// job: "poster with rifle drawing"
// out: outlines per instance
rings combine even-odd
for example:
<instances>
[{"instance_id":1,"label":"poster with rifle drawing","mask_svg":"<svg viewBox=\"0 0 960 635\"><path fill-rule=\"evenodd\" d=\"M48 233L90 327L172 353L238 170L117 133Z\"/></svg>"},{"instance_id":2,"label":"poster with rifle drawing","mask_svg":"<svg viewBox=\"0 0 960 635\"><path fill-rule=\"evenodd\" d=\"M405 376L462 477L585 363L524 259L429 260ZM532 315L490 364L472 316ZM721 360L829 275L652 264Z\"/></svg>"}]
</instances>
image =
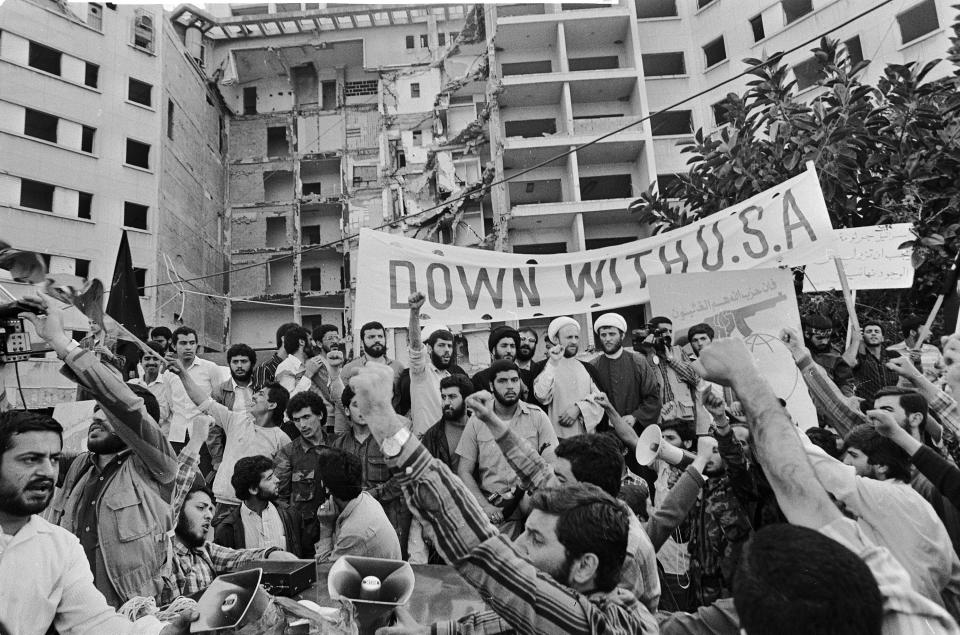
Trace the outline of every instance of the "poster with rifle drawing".
<instances>
[{"instance_id":1,"label":"poster with rifle drawing","mask_svg":"<svg viewBox=\"0 0 960 635\"><path fill-rule=\"evenodd\" d=\"M674 343L685 344L687 330L695 324L706 323L714 329L715 337L735 337L745 342L762 374L772 386L776 395L785 401L792 418L803 429L817 425L816 412L803 380L788 349L778 337L782 328L789 327L800 333L801 325L792 272L788 269L775 268L738 271L662 275L649 277L652 313L672 319Z\"/></svg>"}]
</instances>

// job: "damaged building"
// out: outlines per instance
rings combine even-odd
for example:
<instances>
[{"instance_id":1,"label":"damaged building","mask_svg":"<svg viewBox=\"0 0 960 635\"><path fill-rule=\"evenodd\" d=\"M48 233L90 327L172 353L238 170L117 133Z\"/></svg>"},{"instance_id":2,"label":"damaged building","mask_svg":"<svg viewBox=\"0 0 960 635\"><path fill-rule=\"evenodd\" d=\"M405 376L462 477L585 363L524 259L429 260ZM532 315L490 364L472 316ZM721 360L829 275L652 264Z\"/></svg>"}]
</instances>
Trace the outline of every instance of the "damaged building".
<instances>
[{"instance_id":1,"label":"damaged building","mask_svg":"<svg viewBox=\"0 0 960 635\"><path fill-rule=\"evenodd\" d=\"M349 335L354 326L351 311L357 242L340 240L362 229L398 220L393 231L450 244L480 245L488 234L493 214L489 196L479 186L494 175L486 127L477 122L487 116L487 44L482 27L482 9L466 4L423 6L285 4L253 5L206 5L205 11L183 4L168 17L185 39L202 41L204 67L230 112L226 125L228 235L230 259L231 339L263 348L272 347L276 325L294 319L309 327L332 322ZM473 189L479 193L442 207L443 200L457 199Z\"/></svg>"},{"instance_id":2,"label":"damaged building","mask_svg":"<svg viewBox=\"0 0 960 635\"><path fill-rule=\"evenodd\" d=\"M351 311L357 254L355 232L397 220L388 230L442 243L535 254L583 250L635 239L645 231L626 208L656 178L649 127L641 124L530 171L537 164L643 117L649 111L638 67L640 59L634 3L608 5L316 5L312 4L206 5L205 11L184 4L168 17L183 34L202 38L204 66L231 113L226 125L228 185L231 321L232 340L271 347L275 326L292 318L309 326L332 322L349 334L356 328ZM485 325L463 325L463 333L476 335L478 355L485 356Z\"/></svg>"}]
</instances>

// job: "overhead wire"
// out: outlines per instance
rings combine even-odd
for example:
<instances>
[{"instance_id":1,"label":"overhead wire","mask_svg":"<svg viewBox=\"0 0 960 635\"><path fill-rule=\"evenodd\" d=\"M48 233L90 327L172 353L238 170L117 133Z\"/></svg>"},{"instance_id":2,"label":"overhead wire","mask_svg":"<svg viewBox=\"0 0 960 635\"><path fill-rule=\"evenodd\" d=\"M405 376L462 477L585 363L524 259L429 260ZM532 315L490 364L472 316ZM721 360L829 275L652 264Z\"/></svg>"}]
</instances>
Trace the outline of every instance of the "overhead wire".
<instances>
[{"instance_id":1,"label":"overhead wire","mask_svg":"<svg viewBox=\"0 0 960 635\"><path fill-rule=\"evenodd\" d=\"M680 100L579 145L575 145L558 154L503 178L476 187L458 196L447 199L442 202L414 213L392 220L368 229L377 230L388 228L416 217L447 208L454 203L485 193L494 187L507 183L585 148L593 145L651 119L657 115L668 112L676 108L750 74L759 69L779 62L786 56L821 39L827 35L845 27L891 3L896 0L881 0L872 6L834 26L827 28L816 35L784 51L775 53L767 59L749 66L741 72L694 93ZM229 268L219 272L185 279L181 278L179 282L191 282L216 277L249 269L292 258L295 253L277 255L264 261ZM301 254L328 248L350 241L358 237L360 233L355 233L324 243L311 245L296 252ZM143 289L165 286L174 283L170 282L139 287Z\"/></svg>"}]
</instances>

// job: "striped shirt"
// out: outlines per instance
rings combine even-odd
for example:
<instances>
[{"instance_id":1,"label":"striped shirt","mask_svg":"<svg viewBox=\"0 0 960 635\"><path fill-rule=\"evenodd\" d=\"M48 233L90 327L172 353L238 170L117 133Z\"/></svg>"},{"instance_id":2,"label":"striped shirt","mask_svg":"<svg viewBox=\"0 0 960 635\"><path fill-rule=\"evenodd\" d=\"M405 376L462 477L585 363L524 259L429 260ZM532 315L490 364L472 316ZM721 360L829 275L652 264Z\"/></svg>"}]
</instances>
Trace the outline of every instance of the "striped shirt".
<instances>
[{"instance_id":1,"label":"striped shirt","mask_svg":"<svg viewBox=\"0 0 960 635\"><path fill-rule=\"evenodd\" d=\"M389 460L402 471L401 482L408 501L421 521L432 525L436 538L436 548L446 561L454 563L461 576L477 589L481 596L503 621L520 633L598 633L617 634L656 633L647 627L649 612L630 592L618 588L607 594L584 595L571 590L535 568L515 551L512 545L489 521L476 500L459 479L439 459L434 459L418 440L411 435L398 456ZM464 622L485 618L484 612L460 620ZM458 630L468 632L491 632L480 628L465 627ZM435 632L441 632L441 625L437 625Z\"/></svg>"}]
</instances>

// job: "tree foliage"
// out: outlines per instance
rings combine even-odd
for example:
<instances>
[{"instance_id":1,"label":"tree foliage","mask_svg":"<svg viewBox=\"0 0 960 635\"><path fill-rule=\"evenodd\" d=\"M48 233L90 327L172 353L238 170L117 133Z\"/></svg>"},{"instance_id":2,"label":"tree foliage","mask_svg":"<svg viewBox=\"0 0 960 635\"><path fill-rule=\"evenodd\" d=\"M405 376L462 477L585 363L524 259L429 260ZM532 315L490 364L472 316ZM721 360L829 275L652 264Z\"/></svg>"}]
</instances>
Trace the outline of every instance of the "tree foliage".
<instances>
[{"instance_id":1,"label":"tree foliage","mask_svg":"<svg viewBox=\"0 0 960 635\"><path fill-rule=\"evenodd\" d=\"M913 242L916 273L914 289L876 295L871 304L899 308L902 300L921 310L930 309L944 272L960 247L960 52L957 23L948 61L935 60L922 64L888 65L876 85L868 85L860 79L867 60L852 65L843 46L824 38L813 52L821 70L818 95L809 100L798 99L795 82L779 55L767 60L746 59L752 77L744 94L729 94L723 102L729 124L709 135L697 129L692 141L682 143L682 153L688 157L689 171L658 192L655 184L630 207L657 232L678 228L748 198L804 171L807 160L815 164L831 218L836 228L911 221L917 238ZM954 74L936 79L928 79L935 67L953 62Z\"/></svg>"}]
</instances>

